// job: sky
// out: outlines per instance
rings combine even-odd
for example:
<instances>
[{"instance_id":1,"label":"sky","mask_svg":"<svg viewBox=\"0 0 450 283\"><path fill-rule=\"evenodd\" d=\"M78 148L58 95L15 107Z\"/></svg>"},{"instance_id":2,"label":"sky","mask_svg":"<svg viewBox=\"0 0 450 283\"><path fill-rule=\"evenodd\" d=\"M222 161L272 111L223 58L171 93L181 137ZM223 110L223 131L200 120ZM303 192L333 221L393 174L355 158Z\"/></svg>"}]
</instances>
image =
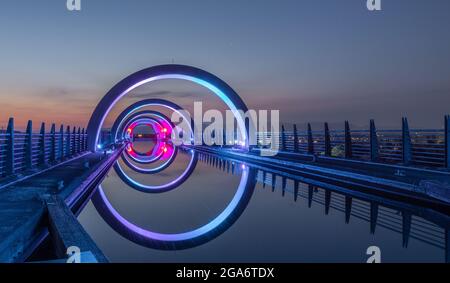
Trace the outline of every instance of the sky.
<instances>
[{"instance_id":1,"label":"sky","mask_svg":"<svg viewBox=\"0 0 450 283\"><path fill-rule=\"evenodd\" d=\"M14 116L18 127L25 127L27 120L52 122L85 126L101 97L120 80L137 71L155 65L173 63L196 66L217 75L234 88L251 109L279 109L283 123L328 122L338 126L348 119L355 126L365 127L370 119L375 119L378 127L393 128L401 126L401 116L408 117L413 128L439 128L443 126L443 117L450 112L450 0L382 0L382 11L371 12L366 9L366 0L126 0L82 0L82 11L72 13L66 9L66 0L3 0L0 7L0 127L5 126L9 117ZM158 95L173 100L181 94L186 104L192 100L188 94L198 89L168 83L158 86ZM156 94L149 90L148 98Z\"/></svg>"}]
</instances>

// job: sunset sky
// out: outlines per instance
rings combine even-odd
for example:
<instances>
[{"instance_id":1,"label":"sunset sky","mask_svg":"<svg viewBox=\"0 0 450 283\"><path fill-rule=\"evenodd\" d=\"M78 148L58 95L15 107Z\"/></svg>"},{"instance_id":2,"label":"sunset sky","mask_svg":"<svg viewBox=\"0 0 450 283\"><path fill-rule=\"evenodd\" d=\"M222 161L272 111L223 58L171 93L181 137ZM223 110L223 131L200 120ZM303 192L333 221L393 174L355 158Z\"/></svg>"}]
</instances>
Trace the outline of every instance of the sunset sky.
<instances>
[{"instance_id":1,"label":"sunset sky","mask_svg":"<svg viewBox=\"0 0 450 283\"><path fill-rule=\"evenodd\" d=\"M238 92L251 109L280 109L283 122L323 122L340 123L347 119L356 125L366 126L371 118L376 119L378 127L395 127L400 125L402 115L409 117L412 127L442 128L444 114L450 114L450 0L382 0L383 12L368 12L365 0L144 0L82 0L82 12L69 12L66 8L66 0L4 0L0 7L0 126L6 126L8 117L14 116L19 127L24 126L27 119L85 126L98 101L113 85L131 73L150 66L175 62L202 68L222 78ZM168 99L193 91L165 84L158 95Z\"/></svg>"}]
</instances>

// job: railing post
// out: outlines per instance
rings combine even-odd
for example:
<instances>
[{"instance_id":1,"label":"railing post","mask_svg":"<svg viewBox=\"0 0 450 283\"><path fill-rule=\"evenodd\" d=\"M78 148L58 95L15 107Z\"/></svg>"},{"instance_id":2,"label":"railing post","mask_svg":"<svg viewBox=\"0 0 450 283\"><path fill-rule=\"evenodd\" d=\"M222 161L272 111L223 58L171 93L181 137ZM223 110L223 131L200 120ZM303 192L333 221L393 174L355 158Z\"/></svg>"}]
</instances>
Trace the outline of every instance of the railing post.
<instances>
[{"instance_id":1,"label":"railing post","mask_svg":"<svg viewBox=\"0 0 450 283\"><path fill-rule=\"evenodd\" d=\"M352 209L353 199L352 197L346 196L345 199L345 222L347 225L350 221Z\"/></svg>"},{"instance_id":2,"label":"railing post","mask_svg":"<svg viewBox=\"0 0 450 283\"><path fill-rule=\"evenodd\" d=\"M412 158L412 151L411 140L408 122L407 118L402 118L402 148L403 164L408 166L411 162Z\"/></svg>"},{"instance_id":3,"label":"railing post","mask_svg":"<svg viewBox=\"0 0 450 283\"><path fill-rule=\"evenodd\" d=\"M83 144L81 146L81 150L82 152L86 151L86 130L84 127L82 131L81 129L81 139L83 142Z\"/></svg>"},{"instance_id":4,"label":"railing post","mask_svg":"<svg viewBox=\"0 0 450 283\"><path fill-rule=\"evenodd\" d=\"M332 192L329 190L325 190L325 214L328 215L330 210L331 204L331 197Z\"/></svg>"},{"instance_id":5,"label":"railing post","mask_svg":"<svg viewBox=\"0 0 450 283\"><path fill-rule=\"evenodd\" d=\"M81 150L79 151L84 152L85 150L85 128L83 128L81 134Z\"/></svg>"},{"instance_id":6,"label":"railing post","mask_svg":"<svg viewBox=\"0 0 450 283\"><path fill-rule=\"evenodd\" d=\"M450 115L446 115L445 118L445 168L450 169Z\"/></svg>"},{"instance_id":7,"label":"railing post","mask_svg":"<svg viewBox=\"0 0 450 283\"><path fill-rule=\"evenodd\" d=\"M325 156L331 156L331 138L330 134L329 127L328 123L325 123L324 126L324 138L325 152Z\"/></svg>"},{"instance_id":8,"label":"railing post","mask_svg":"<svg viewBox=\"0 0 450 283\"><path fill-rule=\"evenodd\" d=\"M376 162L379 161L379 145L378 140L377 133L374 120L372 120L374 119L370 120L370 132L369 136L370 140L370 157L372 162Z\"/></svg>"},{"instance_id":9,"label":"railing post","mask_svg":"<svg viewBox=\"0 0 450 283\"><path fill-rule=\"evenodd\" d=\"M78 138L76 128L75 126L73 129L73 145L72 143L73 148L72 149L73 155L76 155L77 153L77 136Z\"/></svg>"},{"instance_id":10,"label":"railing post","mask_svg":"<svg viewBox=\"0 0 450 283\"><path fill-rule=\"evenodd\" d=\"M32 169L32 152L33 154L32 147L32 122L30 119L27 124L26 132L25 147L25 165L26 169Z\"/></svg>"},{"instance_id":11,"label":"railing post","mask_svg":"<svg viewBox=\"0 0 450 283\"><path fill-rule=\"evenodd\" d=\"M351 132L349 124L349 121L345 121L345 158L352 158L352 145Z\"/></svg>"},{"instance_id":12,"label":"railing post","mask_svg":"<svg viewBox=\"0 0 450 283\"><path fill-rule=\"evenodd\" d=\"M78 128L77 135L77 139L76 143L77 141L76 150L77 153L78 155L81 151L81 130L79 126Z\"/></svg>"},{"instance_id":13,"label":"railing post","mask_svg":"<svg viewBox=\"0 0 450 283\"><path fill-rule=\"evenodd\" d=\"M45 133L45 123L42 123L41 125L39 143L39 163L40 165L44 165L46 164L45 151L46 142L45 141L46 134Z\"/></svg>"},{"instance_id":14,"label":"railing post","mask_svg":"<svg viewBox=\"0 0 450 283\"><path fill-rule=\"evenodd\" d=\"M286 137L285 128L283 124L282 126L281 141L281 146L282 151L286 151Z\"/></svg>"},{"instance_id":15,"label":"railing post","mask_svg":"<svg viewBox=\"0 0 450 283\"><path fill-rule=\"evenodd\" d=\"M372 201L370 204L370 232L371 234L375 234L375 232L378 220L379 211L379 207L378 203Z\"/></svg>"},{"instance_id":16,"label":"railing post","mask_svg":"<svg viewBox=\"0 0 450 283\"><path fill-rule=\"evenodd\" d=\"M307 127L308 143L308 154L314 155L314 146L312 132L312 128L310 123L309 122Z\"/></svg>"},{"instance_id":17,"label":"railing post","mask_svg":"<svg viewBox=\"0 0 450 283\"><path fill-rule=\"evenodd\" d=\"M224 147L226 147L227 143L226 132L225 130L223 131L222 132L222 136L221 134L222 138L222 144L220 144ZM113 140L112 142L114 142Z\"/></svg>"},{"instance_id":18,"label":"railing post","mask_svg":"<svg viewBox=\"0 0 450 283\"><path fill-rule=\"evenodd\" d=\"M56 125L54 124L52 124L51 131L50 154L50 155L49 159L51 163L54 163L56 160Z\"/></svg>"},{"instance_id":19,"label":"railing post","mask_svg":"<svg viewBox=\"0 0 450 283\"><path fill-rule=\"evenodd\" d=\"M66 140L65 155L66 159L68 157L70 157L71 153L71 139L70 126L67 126L66 131Z\"/></svg>"},{"instance_id":20,"label":"railing post","mask_svg":"<svg viewBox=\"0 0 450 283\"><path fill-rule=\"evenodd\" d=\"M5 167L6 175L14 175L15 173L14 155L14 118L10 118L8 122L7 133L7 150Z\"/></svg>"},{"instance_id":21,"label":"railing post","mask_svg":"<svg viewBox=\"0 0 450 283\"><path fill-rule=\"evenodd\" d=\"M299 193L299 181L295 180L294 181L294 201L297 202Z\"/></svg>"},{"instance_id":22,"label":"railing post","mask_svg":"<svg viewBox=\"0 0 450 283\"><path fill-rule=\"evenodd\" d=\"M412 214L409 212L403 211L402 214L402 233L403 243L403 247L407 248L408 247L411 231Z\"/></svg>"},{"instance_id":23,"label":"railing post","mask_svg":"<svg viewBox=\"0 0 450 283\"><path fill-rule=\"evenodd\" d=\"M74 150L74 155L77 155L78 153L78 149L79 137L79 133L76 127L74 127L74 133L73 131L74 137L73 141L74 143L73 147L74 145L73 152Z\"/></svg>"},{"instance_id":24,"label":"railing post","mask_svg":"<svg viewBox=\"0 0 450 283\"><path fill-rule=\"evenodd\" d=\"M72 156L76 154L76 129L77 128L73 127L71 144L71 154Z\"/></svg>"},{"instance_id":25,"label":"railing post","mask_svg":"<svg viewBox=\"0 0 450 283\"><path fill-rule=\"evenodd\" d=\"M280 149L280 139L279 130L276 134L274 128L272 125L270 135L271 143L270 141L271 147L272 148Z\"/></svg>"},{"instance_id":26,"label":"railing post","mask_svg":"<svg viewBox=\"0 0 450 283\"><path fill-rule=\"evenodd\" d=\"M58 154L58 158L60 161L63 160L64 156L64 127L62 124L60 127L59 133L59 137L58 141L59 145L58 147L59 149Z\"/></svg>"},{"instance_id":27,"label":"railing post","mask_svg":"<svg viewBox=\"0 0 450 283\"><path fill-rule=\"evenodd\" d=\"M84 150L85 149L86 152L88 149L88 138L87 129L85 132L84 142L85 146Z\"/></svg>"},{"instance_id":28,"label":"railing post","mask_svg":"<svg viewBox=\"0 0 450 283\"><path fill-rule=\"evenodd\" d=\"M295 124L294 124L293 128L294 134L293 132L294 140L294 152L298 153L299 152L299 148L298 133L297 125Z\"/></svg>"}]
</instances>

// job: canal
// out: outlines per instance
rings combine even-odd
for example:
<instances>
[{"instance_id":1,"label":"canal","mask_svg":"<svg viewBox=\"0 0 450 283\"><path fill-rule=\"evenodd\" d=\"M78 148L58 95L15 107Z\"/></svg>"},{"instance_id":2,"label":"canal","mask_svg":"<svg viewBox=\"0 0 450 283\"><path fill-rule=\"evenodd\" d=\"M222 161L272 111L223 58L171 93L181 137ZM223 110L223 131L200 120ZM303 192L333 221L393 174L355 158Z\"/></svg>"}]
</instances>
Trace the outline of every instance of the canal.
<instances>
[{"instance_id":1,"label":"canal","mask_svg":"<svg viewBox=\"0 0 450 283\"><path fill-rule=\"evenodd\" d=\"M228 160L209 154L174 148L168 150L176 152L165 168L164 158L142 168L150 170L164 168L147 174L138 173L119 160L120 168L131 181L125 182L119 170L112 169L102 184L100 190L77 218L111 262L329 262L365 262L370 257L366 253L370 246L380 247L382 262L445 262L445 257L447 217L437 212L427 210L425 217L423 208L364 195L352 193L352 188L320 187L300 182L291 176L273 172L234 160ZM142 153L147 145L135 143L134 151ZM164 189L166 184L175 184L174 186ZM135 184L144 184L145 188L141 189Z\"/></svg>"}]
</instances>

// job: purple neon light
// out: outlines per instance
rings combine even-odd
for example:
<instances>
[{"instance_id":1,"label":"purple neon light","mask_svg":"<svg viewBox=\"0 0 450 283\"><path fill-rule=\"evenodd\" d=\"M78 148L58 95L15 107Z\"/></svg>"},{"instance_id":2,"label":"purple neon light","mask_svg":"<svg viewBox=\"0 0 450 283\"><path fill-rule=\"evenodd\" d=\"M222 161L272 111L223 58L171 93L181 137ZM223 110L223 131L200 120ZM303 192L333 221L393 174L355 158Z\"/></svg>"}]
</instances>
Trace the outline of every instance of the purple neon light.
<instances>
[{"instance_id":1,"label":"purple neon light","mask_svg":"<svg viewBox=\"0 0 450 283\"><path fill-rule=\"evenodd\" d=\"M135 185L140 187L146 190L153 190L157 191L158 190L162 190L179 182L190 172L190 168L193 166L195 158L193 152L191 152L191 158L189 163L184 172L175 179L168 183L163 185L155 186L151 186L143 184L134 180L127 175L123 169L119 162L116 163L118 168L120 171L124 176L129 181ZM160 170L158 169L166 164L163 164L157 168L153 168L153 170Z\"/></svg>"},{"instance_id":2,"label":"purple neon light","mask_svg":"<svg viewBox=\"0 0 450 283\"><path fill-rule=\"evenodd\" d=\"M146 156L142 157L135 153L134 150L127 150L126 153L129 157L138 162L146 163L150 163L155 161L159 159L164 154L158 151L161 147L161 143L160 139L157 139L157 143L154 148L150 156ZM162 128L165 126L160 125L158 121L146 118L142 118L140 119L135 119L126 125L125 130L126 128L125 135L128 135L130 131L131 137L135 128L140 125L145 124L150 124L156 132L160 130L158 126ZM132 145L130 148L132 149Z\"/></svg>"},{"instance_id":3,"label":"purple neon light","mask_svg":"<svg viewBox=\"0 0 450 283\"><path fill-rule=\"evenodd\" d=\"M103 125L107 115L120 99L132 90L146 83L167 79L177 79L190 81L200 85L208 89L218 96L228 106L235 116L242 135L244 140L239 143L244 143L246 148L248 146L248 142L244 118L239 111L236 106L226 94L220 89L211 83L200 78L195 77L187 75L178 74L174 73L165 75L155 76L145 79L135 84L126 90L117 97L109 106L107 110L101 119L100 126ZM95 137L96 144L98 144L101 128L101 126L97 129L96 139ZM192 128L191 131L193 133Z\"/></svg>"},{"instance_id":4,"label":"purple neon light","mask_svg":"<svg viewBox=\"0 0 450 283\"><path fill-rule=\"evenodd\" d=\"M118 168L128 181L135 185L147 190L161 190L178 182L184 178L189 172L191 167L194 163L194 153L191 153L191 158L189 163L186 169L178 178L171 182L165 185L157 186L148 186L141 183L137 182L128 176L124 171L121 166L119 162L116 163ZM120 121L118 129L120 129L125 120L134 112L142 108L150 106L159 106L167 108L177 113L185 119L189 119L184 115L183 111L179 111L179 110L173 107L160 103L151 102L151 103L145 104L130 110L130 112ZM168 159L166 163L160 165L159 167L148 170L149 172L158 170L167 164L172 159ZM191 133L191 136L193 136L193 131L191 126L189 123L189 129ZM152 114L160 117L161 119L166 120L163 116ZM134 168L137 168L143 171L146 169L139 168L135 166ZM115 137L117 140L117 132ZM174 154L172 157L173 158Z\"/></svg>"},{"instance_id":5,"label":"purple neon light","mask_svg":"<svg viewBox=\"0 0 450 283\"><path fill-rule=\"evenodd\" d=\"M159 233L144 229L129 221L119 214L111 204L109 201L100 185L98 189L101 199L105 206L114 217L127 229L145 238L162 241L184 241L202 236L212 231L224 222L233 212L236 208L244 194L246 185L248 181L249 172L249 168L245 167L242 171L242 176L237 191L228 205L218 216L205 225L193 230L187 232L171 234Z\"/></svg>"}]
</instances>

